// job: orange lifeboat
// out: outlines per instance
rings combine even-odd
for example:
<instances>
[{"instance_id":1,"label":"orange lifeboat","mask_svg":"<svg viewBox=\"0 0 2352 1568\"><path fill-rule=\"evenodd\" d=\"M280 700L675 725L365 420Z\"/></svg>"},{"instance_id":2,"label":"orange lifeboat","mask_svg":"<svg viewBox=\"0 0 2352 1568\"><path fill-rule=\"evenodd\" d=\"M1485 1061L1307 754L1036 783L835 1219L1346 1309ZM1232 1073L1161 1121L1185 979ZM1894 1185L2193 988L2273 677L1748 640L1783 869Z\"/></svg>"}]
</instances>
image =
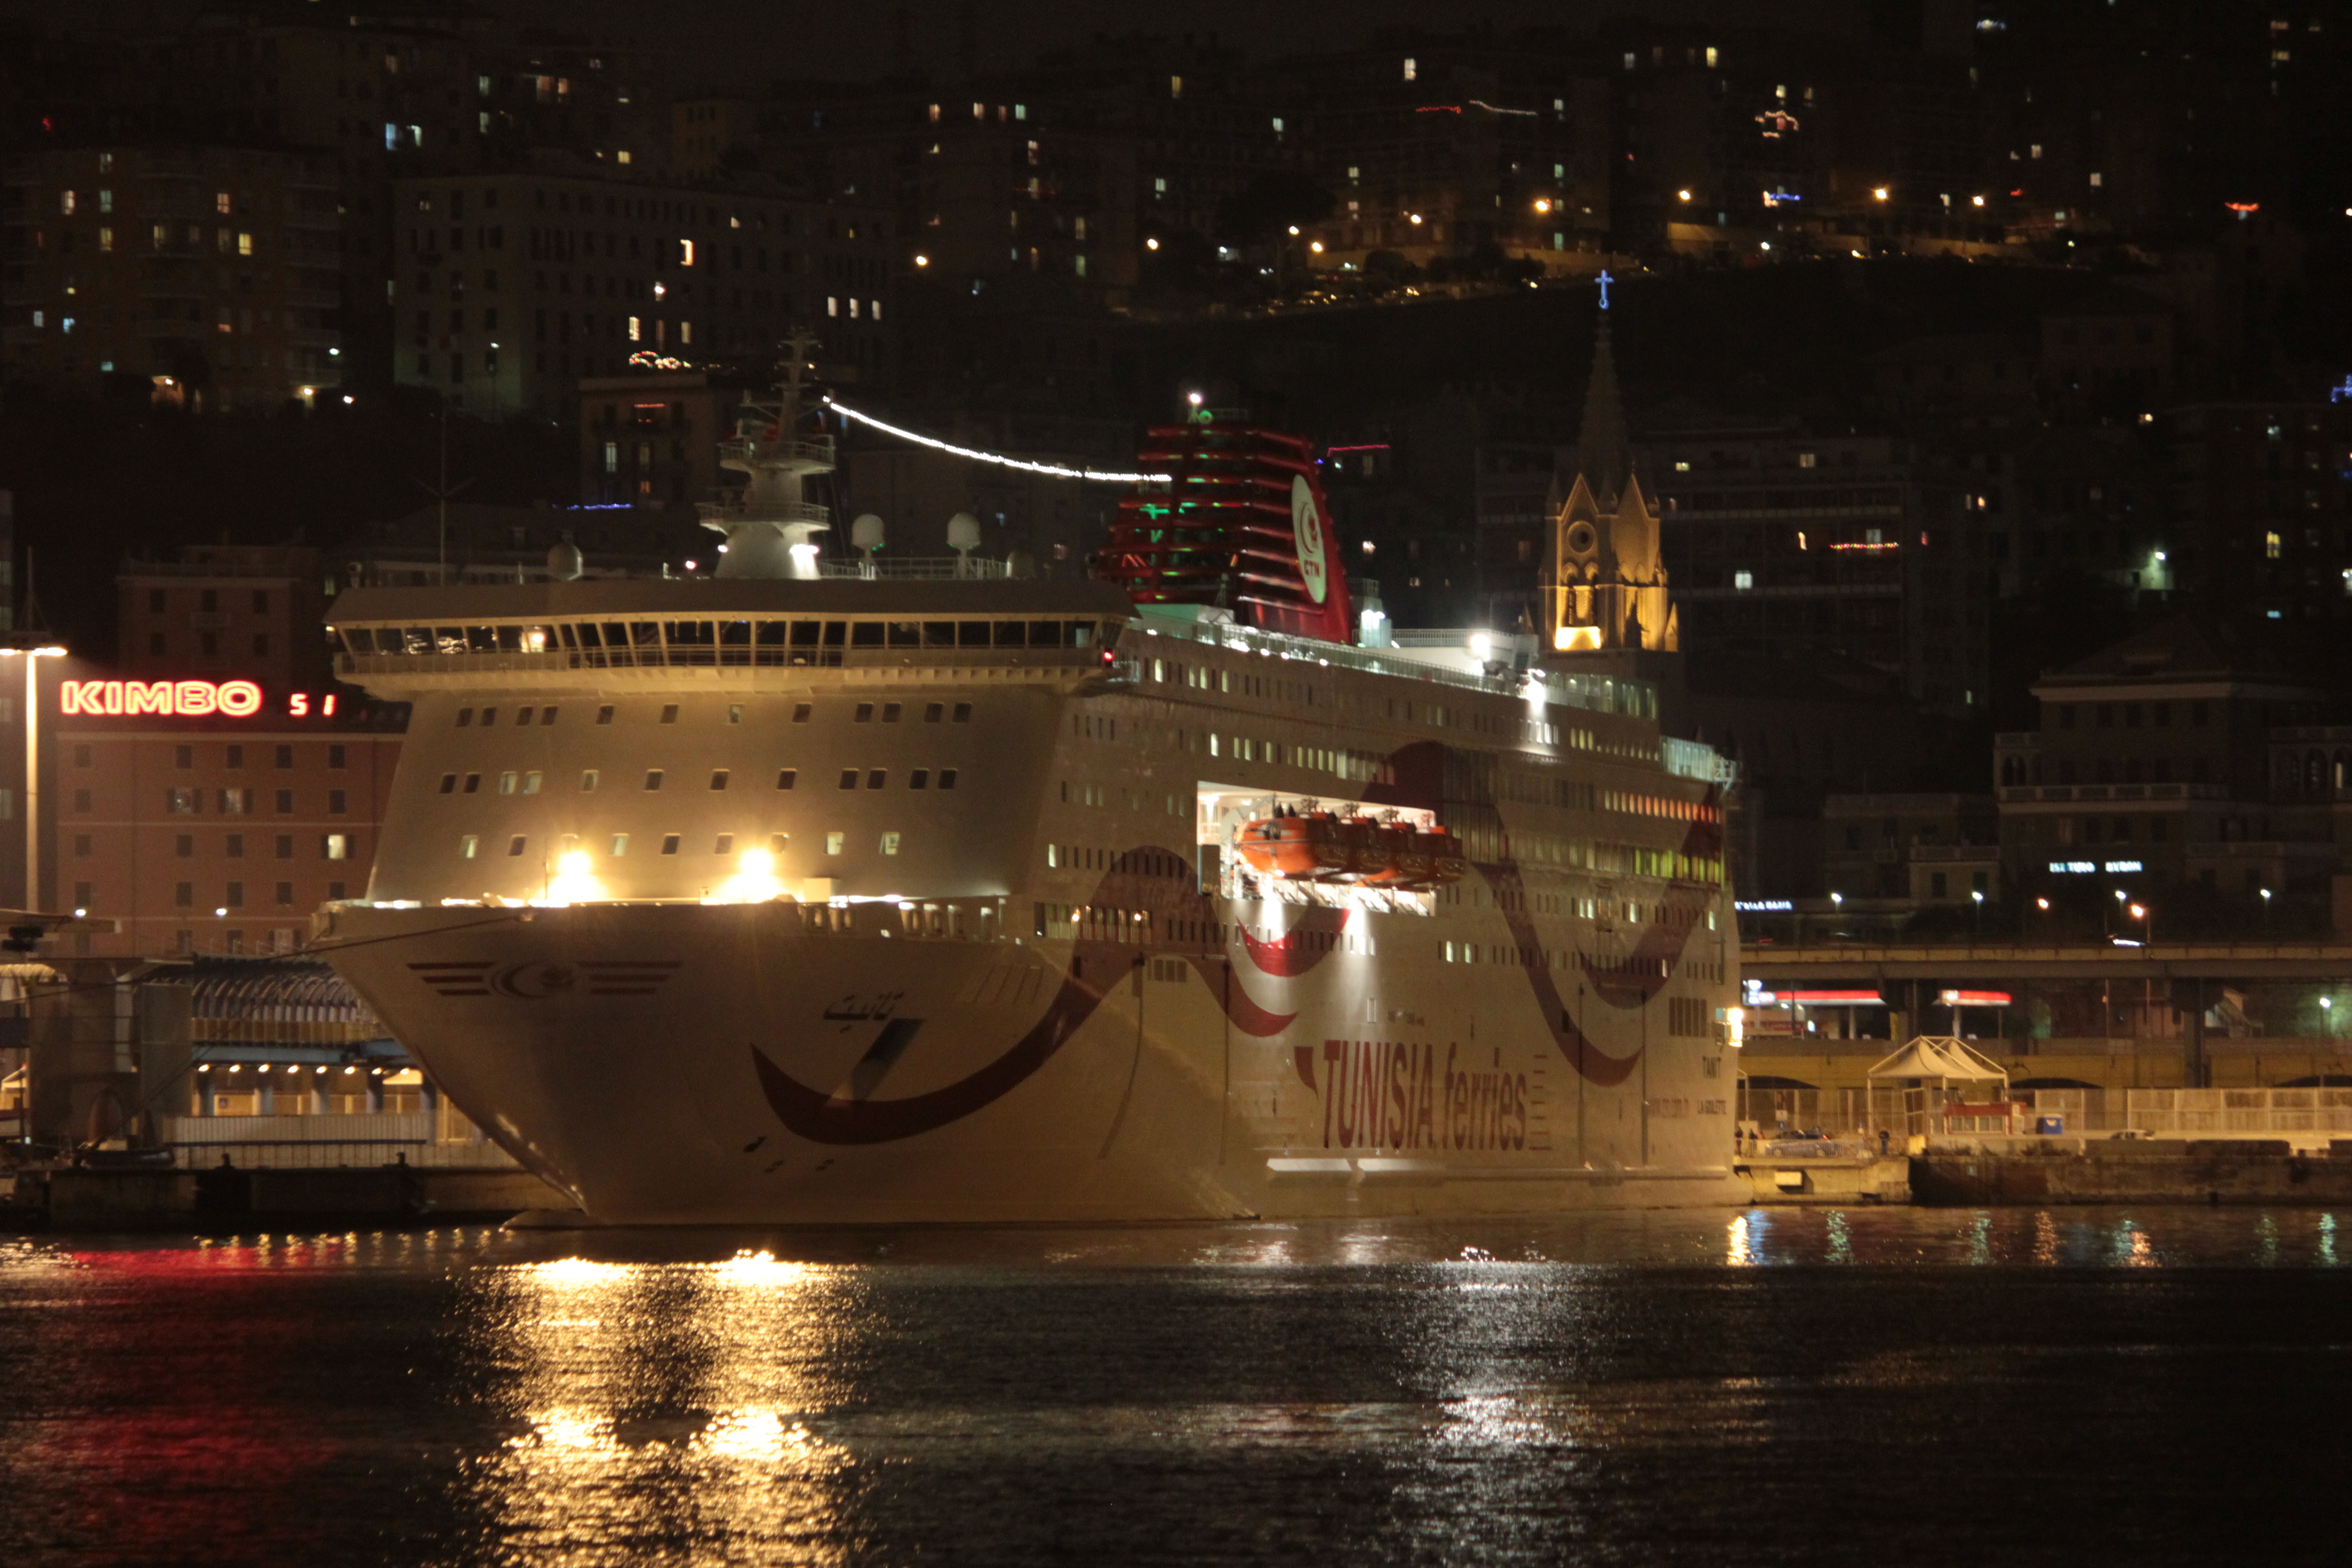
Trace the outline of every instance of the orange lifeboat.
<instances>
[{"instance_id":1,"label":"orange lifeboat","mask_svg":"<svg viewBox=\"0 0 2352 1568\"><path fill-rule=\"evenodd\" d=\"M1288 878L1315 876L1319 868L1317 847L1313 840L1313 818L1278 816L1247 822L1236 833L1236 849L1246 865L1263 874Z\"/></svg>"},{"instance_id":2,"label":"orange lifeboat","mask_svg":"<svg viewBox=\"0 0 2352 1568\"><path fill-rule=\"evenodd\" d=\"M1416 848L1416 833L1409 824L1381 822L1374 828L1382 847L1379 862L1366 869L1362 880L1374 887L1410 888L1426 883L1429 874L1429 858Z\"/></svg>"},{"instance_id":3,"label":"orange lifeboat","mask_svg":"<svg viewBox=\"0 0 2352 1568\"><path fill-rule=\"evenodd\" d=\"M1428 832L1415 834L1415 848L1425 849L1431 859L1431 881L1444 884L1461 880L1468 868L1459 840L1446 828L1440 826Z\"/></svg>"},{"instance_id":4,"label":"orange lifeboat","mask_svg":"<svg viewBox=\"0 0 2352 1568\"><path fill-rule=\"evenodd\" d=\"M1391 847L1385 840L1382 825L1370 818L1357 816L1344 819L1338 824L1338 839L1346 851L1346 860L1326 875L1328 880L1347 878L1366 879L1386 866L1391 858Z\"/></svg>"}]
</instances>

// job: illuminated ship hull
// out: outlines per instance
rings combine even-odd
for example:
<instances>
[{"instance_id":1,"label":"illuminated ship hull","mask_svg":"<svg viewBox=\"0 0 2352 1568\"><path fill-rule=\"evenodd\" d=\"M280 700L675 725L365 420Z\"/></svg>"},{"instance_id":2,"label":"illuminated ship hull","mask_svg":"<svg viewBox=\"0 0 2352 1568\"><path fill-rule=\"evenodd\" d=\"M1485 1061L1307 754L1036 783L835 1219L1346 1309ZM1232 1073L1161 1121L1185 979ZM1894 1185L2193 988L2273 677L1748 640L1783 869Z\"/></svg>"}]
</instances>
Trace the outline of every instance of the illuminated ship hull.
<instances>
[{"instance_id":1,"label":"illuminated ship hull","mask_svg":"<svg viewBox=\"0 0 2352 1568\"><path fill-rule=\"evenodd\" d=\"M1437 679L1366 651L1132 612L1101 584L658 584L355 591L336 606L347 678L416 706L368 898L320 916L320 946L458 1105L597 1220L619 1223L994 1221L1512 1212L1731 1201L1738 953L1720 864L1721 779L1711 752L1662 742L1635 687ZM1451 828L1468 864L1459 883L1414 890L1260 875L1232 852L1239 826L1277 806L1378 811ZM587 627L622 624L615 595L658 637L586 647ZM432 621L488 627L490 635L423 639L406 634ZM859 626L917 627L902 650ZM769 846L756 874L737 868L743 845Z\"/></svg>"}]
</instances>

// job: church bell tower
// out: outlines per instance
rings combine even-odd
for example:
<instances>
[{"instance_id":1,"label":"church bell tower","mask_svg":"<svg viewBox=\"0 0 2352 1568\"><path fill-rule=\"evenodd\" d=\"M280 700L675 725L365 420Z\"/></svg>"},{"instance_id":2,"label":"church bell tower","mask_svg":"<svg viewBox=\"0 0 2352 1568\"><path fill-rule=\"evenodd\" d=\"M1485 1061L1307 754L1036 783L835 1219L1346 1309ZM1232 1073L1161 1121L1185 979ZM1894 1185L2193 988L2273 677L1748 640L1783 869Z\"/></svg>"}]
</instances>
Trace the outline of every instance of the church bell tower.
<instances>
[{"instance_id":1,"label":"church bell tower","mask_svg":"<svg viewBox=\"0 0 2352 1568\"><path fill-rule=\"evenodd\" d=\"M1607 291L1611 278L1601 274L1601 301L1593 362L1575 454L1574 472L1564 498L1554 492L1550 548L1541 577L1543 648L1549 657L1623 650L1678 651L1679 629L1660 549L1659 520L1638 479L1625 431L1612 351Z\"/></svg>"}]
</instances>

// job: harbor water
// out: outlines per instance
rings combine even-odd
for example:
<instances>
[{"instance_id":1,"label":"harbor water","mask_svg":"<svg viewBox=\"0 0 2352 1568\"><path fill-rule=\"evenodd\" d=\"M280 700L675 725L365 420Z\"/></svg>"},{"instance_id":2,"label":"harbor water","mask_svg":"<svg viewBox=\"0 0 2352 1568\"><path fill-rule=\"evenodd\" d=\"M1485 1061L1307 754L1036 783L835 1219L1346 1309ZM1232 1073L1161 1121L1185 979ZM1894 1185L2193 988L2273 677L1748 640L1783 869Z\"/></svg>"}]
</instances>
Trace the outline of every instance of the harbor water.
<instances>
[{"instance_id":1,"label":"harbor water","mask_svg":"<svg viewBox=\"0 0 2352 1568\"><path fill-rule=\"evenodd\" d=\"M177 1239L24 1238L0 1242L0 1556L12 1568L75 1563L2339 1563L2352 1554L2339 1475L2352 1380L2352 1210L1868 1210L1605 1215L1562 1220L810 1233L515 1233L472 1229Z\"/></svg>"}]
</instances>

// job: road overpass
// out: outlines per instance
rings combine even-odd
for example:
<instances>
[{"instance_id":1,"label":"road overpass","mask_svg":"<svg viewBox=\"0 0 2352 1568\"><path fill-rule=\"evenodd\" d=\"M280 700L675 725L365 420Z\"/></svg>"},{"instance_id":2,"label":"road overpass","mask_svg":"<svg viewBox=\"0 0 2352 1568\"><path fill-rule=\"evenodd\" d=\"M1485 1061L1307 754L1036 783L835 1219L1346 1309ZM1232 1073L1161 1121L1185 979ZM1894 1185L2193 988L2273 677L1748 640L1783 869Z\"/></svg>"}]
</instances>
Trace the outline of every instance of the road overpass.
<instances>
[{"instance_id":1,"label":"road overpass","mask_svg":"<svg viewBox=\"0 0 2352 1568\"><path fill-rule=\"evenodd\" d=\"M2352 984L2352 942L2169 942L2144 945L1979 942L1897 945L1831 942L1742 944L1741 974L1774 990L1940 981L1957 984L2081 981L2193 981Z\"/></svg>"}]
</instances>

